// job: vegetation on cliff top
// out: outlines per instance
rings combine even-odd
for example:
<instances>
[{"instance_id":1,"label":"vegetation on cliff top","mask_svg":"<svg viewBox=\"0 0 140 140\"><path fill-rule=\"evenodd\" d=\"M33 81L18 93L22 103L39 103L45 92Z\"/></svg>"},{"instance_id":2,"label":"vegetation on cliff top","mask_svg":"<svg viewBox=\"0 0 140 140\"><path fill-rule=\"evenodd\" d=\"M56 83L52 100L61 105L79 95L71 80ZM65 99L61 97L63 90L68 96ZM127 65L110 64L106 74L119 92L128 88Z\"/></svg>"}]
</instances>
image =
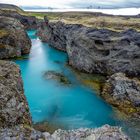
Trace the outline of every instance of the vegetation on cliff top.
<instances>
[{"instance_id":1,"label":"vegetation on cliff top","mask_svg":"<svg viewBox=\"0 0 140 140\"><path fill-rule=\"evenodd\" d=\"M43 19L45 15L46 16L47 16L50 21L61 21L70 24L82 24L89 27L98 28L105 28L113 30L118 31L124 30L132 28L137 30L140 31L140 18L138 18L135 16L120 16L106 15L101 13L97 13L79 12L56 12L58 13L52 12L54 13L50 12L42 13L40 12L29 12L28 15L35 16L39 19Z\"/></svg>"}]
</instances>

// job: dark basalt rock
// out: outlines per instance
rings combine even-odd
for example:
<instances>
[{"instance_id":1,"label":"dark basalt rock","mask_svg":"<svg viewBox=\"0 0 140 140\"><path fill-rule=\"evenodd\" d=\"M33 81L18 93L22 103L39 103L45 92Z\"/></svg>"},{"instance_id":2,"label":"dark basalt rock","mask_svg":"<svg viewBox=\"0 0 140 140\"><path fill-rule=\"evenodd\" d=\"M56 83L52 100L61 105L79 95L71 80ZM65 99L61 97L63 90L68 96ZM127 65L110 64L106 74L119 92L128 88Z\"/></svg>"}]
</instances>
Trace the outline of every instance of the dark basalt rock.
<instances>
[{"instance_id":1,"label":"dark basalt rock","mask_svg":"<svg viewBox=\"0 0 140 140\"><path fill-rule=\"evenodd\" d=\"M121 111L127 114L128 115L138 117L140 116L140 80L136 78L130 78L126 77L126 75L122 73L117 73L113 75L106 81L106 82L104 86L103 91L101 94L102 97L108 102L119 109Z\"/></svg>"},{"instance_id":2,"label":"dark basalt rock","mask_svg":"<svg viewBox=\"0 0 140 140\"><path fill-rule=\"evenodd\" d=\"M98 73L107 75L111 75L117 72L121 72L126 73L129 75L140 75L140 42L139 37L140 39L140 33L134 30L129 30L121 32L121 33L105 29L95 29L87 27L80 25L65 24L61 22L53 23L49 23L47 20L47 25L45 22L41 24L41 26L38 30L38 35L42 40L47 42L52 46L60 50L66 51L68 54L69 60L69 64L81 71L84 71L90 73Z\"/></svg>"},{"instance_id":3,"label":"dark basalt rock","mask_svg":"<svg viewBox=\"0 0 140 140\"><path fill-rule=\"evenodd\" d=\"M64 25L63 27L63 23L59 22L57 27L55 24L56 23L49 23L49 25L47 20L46 22L44 22L40 23L40 26L39 26L37 34L42 41L45 42L46 42L53 47L57 49L62 51L66 51L66 31L65 33L66 29Z\"/></svg>"},{"instance_id":4,"label":"dark basalt rock","mask_svg":"<svg viewBox=\"0 0 140 140\"><path fill-rule=\"evenodd\" d=\"M69 64L80 70L83 70L90 73L98 73L108 75L110 75L117 72L121 72L126 73L129 75L139 75L140 73L140 48L138 42L138 38L140 38L140 33L137 32L133 30L129 30L124 32L119 33L103 29L97 30L99 29L94 29L83 27L73 31L75 30L69 31L69 32L67 36L67 47L66 45L68 55L69 57Z\"/></svg>"},{"instance_id":5,"label":"dark basalt rock","mask_svg":"<svg viewBox=\"0 0 140 140\"><path fill-rule=\"evenodd\" d=\"M27 34L24 29L24 27L17 19L8 17L0 16L0 59L15 57L19 57L23 54L28 54L30 52L31 42Z\"/></svg>"}]
</instances>

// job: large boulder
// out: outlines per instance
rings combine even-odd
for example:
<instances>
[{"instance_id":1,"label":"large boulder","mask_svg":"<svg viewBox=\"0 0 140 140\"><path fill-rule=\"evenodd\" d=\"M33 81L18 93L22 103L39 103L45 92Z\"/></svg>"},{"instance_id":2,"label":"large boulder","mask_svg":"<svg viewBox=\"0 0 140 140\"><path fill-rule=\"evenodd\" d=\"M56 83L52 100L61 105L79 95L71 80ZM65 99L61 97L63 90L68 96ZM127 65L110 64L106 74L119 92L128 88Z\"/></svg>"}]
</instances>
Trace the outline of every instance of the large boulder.
<instances>
[{"instance_id":1,"label":"large boulder","mask_svg":"<svg viewBox=\"0 0 140 140\"><path fill-rule=\"evenodd\" d=\"M0 60L0 128L4 128L13 126L21 124L27 125L31 125L31 119L28 105L24 94L23 85L22 79L20 74L20 70L18 66L12 62Z\"/></svg>"},{"instance_id":2,"label":"large boulder","mask_svg":"<svg viewBox=\"0 0 140 140\"><path fill-rule=\"evenodd\" d=\"M15 57L19 57L23 54L28 54L30 52L31 42L27 34L24 29L24 27L17 19L8 17L0 16L0 59L7 58Z\"/></svg>"},{"instance_id":3,"label":"large boulder","mask_svg":"<svg viewBox=\"0 0 140 140\"><path fill-rule=\"evenodd\" d=\"M47 21L47 23L43 22L38 30L38 34L39 36L42 40L47 42L52 46L60 50L62 50L67 51L69 59L69 64L78 69L89 73L98 73L107 75L111 75L117 72L122 72L126 73L130 75L139 75L140 73L140 33L134 30L129 30L121 32L117 32L105 29L95 29L87 27L80 25L65 24L61 22L51 23Z\"/></svg>"},{"instance_id":4,"label":"large boulder","mask_svg":"<svg viewBox=\"0 0 140 140\"><path fill-rule=\"evenodd\" d=\"M139 117L140 115L140 80L136 78L128 78L125 74L121 73L117 73L113 75L106 81L106 82L103 88L103 93L102 91L101 95L104 99L115 107L116 107L121 111L128 115Z\"/></svg>"}]
</instances>

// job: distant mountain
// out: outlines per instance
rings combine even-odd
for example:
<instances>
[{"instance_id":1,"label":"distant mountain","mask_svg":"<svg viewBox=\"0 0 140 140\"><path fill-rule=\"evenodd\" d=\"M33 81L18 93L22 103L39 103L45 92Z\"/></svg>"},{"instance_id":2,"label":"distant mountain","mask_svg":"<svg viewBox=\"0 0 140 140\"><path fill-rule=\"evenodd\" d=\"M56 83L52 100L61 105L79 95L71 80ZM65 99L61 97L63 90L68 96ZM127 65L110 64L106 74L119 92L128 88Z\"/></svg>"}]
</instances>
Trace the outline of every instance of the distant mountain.
<instances>
[{"instance_id":1,"label":"distant mountain","mask_svg":"<svg viewBox=\"0 0 140 140\"><path fill-rule=\"evenodd\" d=\"M46 9L52 10L50 9L55 9L57 8L48 7L36 6L21 6L19 7L25 10L34 10L43 9L41 10Z\"/></svg>"}]
</instances>

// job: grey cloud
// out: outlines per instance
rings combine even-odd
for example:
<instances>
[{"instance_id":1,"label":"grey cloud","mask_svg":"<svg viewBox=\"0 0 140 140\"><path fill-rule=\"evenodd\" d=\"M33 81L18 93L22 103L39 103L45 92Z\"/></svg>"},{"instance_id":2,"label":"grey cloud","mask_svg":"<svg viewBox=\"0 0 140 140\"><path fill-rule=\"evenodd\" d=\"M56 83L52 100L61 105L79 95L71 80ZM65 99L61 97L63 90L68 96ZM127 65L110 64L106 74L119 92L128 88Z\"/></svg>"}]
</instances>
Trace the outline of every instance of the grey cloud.
<instances>
[{"instance_id":1,"label":"grey cloud","mask_svg":"<svg viewBox=\"0 0 140 140\"><path fill-rule=\"evenodd\" d=\"M103 0L105 1L101 0L100 1L98 0L89 0L85 1L77 0L78 1L69 3L70 6L75 7L86 7L90 5L94 5L92 6L96 7L100 6L102 8L125 8L136 7L140 7L140 0L121 0L115 1L117 0L113 1L115 0Z\"/></svg>"}]
</instances>

